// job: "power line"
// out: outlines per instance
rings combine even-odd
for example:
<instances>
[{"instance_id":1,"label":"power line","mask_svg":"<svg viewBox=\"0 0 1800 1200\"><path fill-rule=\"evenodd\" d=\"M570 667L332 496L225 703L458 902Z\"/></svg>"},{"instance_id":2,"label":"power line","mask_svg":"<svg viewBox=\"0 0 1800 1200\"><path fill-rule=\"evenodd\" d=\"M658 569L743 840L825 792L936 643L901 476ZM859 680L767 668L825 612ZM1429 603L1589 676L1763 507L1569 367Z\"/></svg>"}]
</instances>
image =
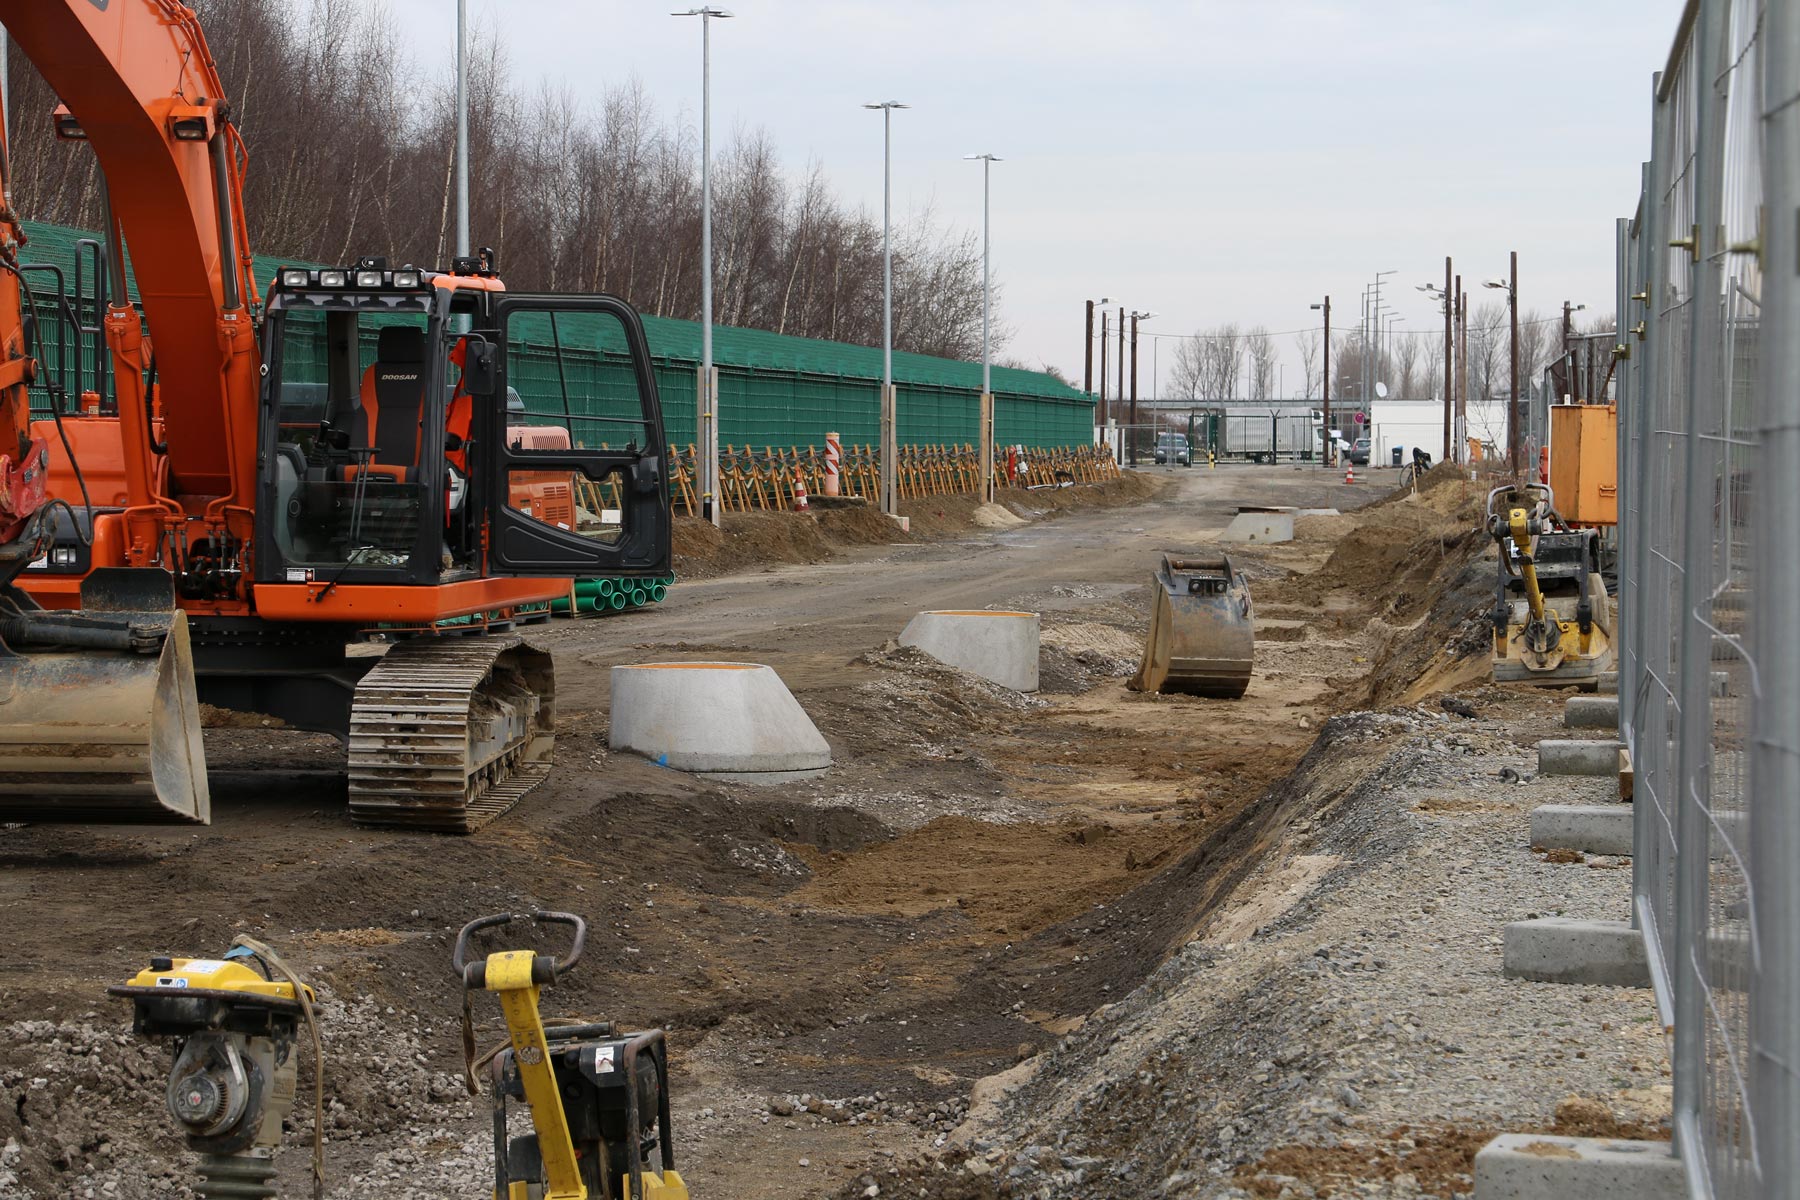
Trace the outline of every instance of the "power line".
<instances>
[{"instance_id":1,"label":"power line","mask_svg":"<svg viewBox=\"0 0 1800 1200\"><path fill-rule=\"evenodd\" d=\"M1141 332L1140 337L1164 338L1193 341L1212 340L1243 340L1252 336L1284 337L1307 333L1323 333L1323 326L1308 327L1281 331L1240 331L1229 334L1196 333L1192 334ZM1521 327L1561 323L1563 317L1559 314L1520 322ZM1352 340L1355 334L1345 334L1345 340Z\"/></svg>"}]
</instances>

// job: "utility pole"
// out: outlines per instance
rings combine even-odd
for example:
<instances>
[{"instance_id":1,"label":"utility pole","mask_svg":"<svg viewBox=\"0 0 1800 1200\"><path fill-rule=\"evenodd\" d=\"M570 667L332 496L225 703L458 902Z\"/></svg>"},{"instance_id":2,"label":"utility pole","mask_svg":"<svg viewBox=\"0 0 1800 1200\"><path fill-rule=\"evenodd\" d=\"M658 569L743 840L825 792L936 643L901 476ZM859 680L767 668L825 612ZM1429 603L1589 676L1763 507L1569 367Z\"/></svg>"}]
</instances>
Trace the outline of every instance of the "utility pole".
<instances>
[{"instance_id":1,"label":"utility pole","mask_svg":"<svg viewBox=\"0 0 1800 1200\"><path fill-rule=\"evenodd\" d=\"M1579 402L1577 386L1575 380L1575 366L1571 340L1572 304L1566 299L1563 303L1562 340L1562 354L1566 394L1572 402Z\"/></svg>"},{"instance_id":2,"label":"utility pole","mask_svg":"<svg viewBox=\"0 0 1800 1200\"><path fill-rule=\"evenodd\" d=\"M1137 330L1140 313L1134 312L1130 316L1131 323L1130 346L1131 368L1130 399L1129 461L1134 468L1137 463L1137 446L1136 429L1138 421L1137 414L1137 386L1138 382L1137 355L1138 342Z\"/></svg>"},{"instance_id":3,"label":"utility pole","mask_svg":"<svg viewBox=\"0 0 1800 1200\"><path fill-rule=\"evenodd\" d=\"M1099 402L1099 425L1102 432L1102 439L1105 439L1109 416L1107 404L1107 379L1108 371L1107 360L1110 337L1108 323L1111 315L1103 308L1101 315L1101 329L1100 346L1101 352Z\"/></svg>"},{"instance_id":4,"label":"utility pole","mask_svg":"<svg viewBox=\"0 0 1800 1200\"><path fill-rule=\"evenodd\" d=\"M1452 287L1452 258L1446 255L1445 279L1443 296L1445 323L1444 346L1443 399L1444 406L1443 423L1443 452L1441 462L1451 461L1452 440L1453 378L1453 319L1455 303Z\"/></svg>"},{"instance_id":5,"label":"utility pole","mask_svg":"<svg viewBox=\"0 0 1800 1200\"><path fill-rule=\"evenodd\" d=\"M1332 435L1330 398L1331 366L1330 297L1326 294L1322 305L1311 305L1314 310L1322 309L1324 326L1322 392L1323 397L1322 418L1322 459L1324 467L1328 469L1333 465L1334 439Z\"/></svg>"},{"instance_id":6,"label":"utility pole","mask_svg":"<svg viewBox=\"0 0 1800 1200\"><path fill-rule=\"evenodd\" d=\"M1517 288L1517 251L1512 251L1510 255L1510 271L1508 288L1511 335L1510 353L1511 397L1509 408L1509 454L1511 472L1516 482L1520 479L1521 460L1518 436L1519 428L1518 406L1519 402L1519 354Z\"/></svg>"},{"instance_id":7,"label":"utility pole","mask_svg":"<svg viewBox=\"0 0 1800 1200\"><path fill-rule=\"evenodd\" d=\"M1121 304L1118 311L1118 336L1119 340L1117 369L1118 375L1118 384L1116 394L1122 403L1125 398L1125 379L1124 375L1126 350L1126 311Z\"/></svg>"},{"instance_id":8,"label":"utility pole","mask_svg":"<svg viewBox=\"0 0 1800 1200\"><path fill-rule=\"evenodd\" d=\"M1468 384L1467 328L1468 314L1468 298L1459 273L1455 281L1457 304L1457 393L1454 435L1456 440L1454 448L1456 461L1463 462L1467 454L1467 430L1466 411Z\"/></svg>"},{"instance_id":9,"label":"utility pole","mask_svg":"<svg viewBox=\"0 0 1800 1200\"><path fill-rule=\"evenodd\" d=\"M1086 300L1085 305L1084 374L1084 392L1093 395L1093 374L1094 304L1093 300Z\"/></svg>"}]
</instances>

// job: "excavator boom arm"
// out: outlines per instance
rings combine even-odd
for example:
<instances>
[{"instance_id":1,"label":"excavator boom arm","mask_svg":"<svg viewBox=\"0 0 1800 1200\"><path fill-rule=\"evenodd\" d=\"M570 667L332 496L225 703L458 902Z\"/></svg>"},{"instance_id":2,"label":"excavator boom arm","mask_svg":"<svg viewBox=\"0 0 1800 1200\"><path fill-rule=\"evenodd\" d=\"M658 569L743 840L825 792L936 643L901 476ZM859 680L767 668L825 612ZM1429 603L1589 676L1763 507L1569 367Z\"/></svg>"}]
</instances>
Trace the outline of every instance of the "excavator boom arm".
<instances>
[{"instance_id":1,"label":"excavator boom arm","mask_svg":"<svg viewBox=\"0 0 1800 1200\"><path fill-rule=\"evenodd\" d=\"M252 496L257 349L249 313L256 297L241 202L242 146L230 122L221 83L194 12L176 0L0 0L0 21L69 110L58 132L88 141L102 170L111 221L114 279L123 279L124 250L129 252L161 382L171 492L247 506ZM149 355L132 347L128 329L108 329L119 365L121 424L128 455L149 455L150 429L142 414L141 374ZM135 321L122 290L114 289L114 327ZM152 495L131 495L133 505L151 504Z\"/></svg>"}]
</instances>

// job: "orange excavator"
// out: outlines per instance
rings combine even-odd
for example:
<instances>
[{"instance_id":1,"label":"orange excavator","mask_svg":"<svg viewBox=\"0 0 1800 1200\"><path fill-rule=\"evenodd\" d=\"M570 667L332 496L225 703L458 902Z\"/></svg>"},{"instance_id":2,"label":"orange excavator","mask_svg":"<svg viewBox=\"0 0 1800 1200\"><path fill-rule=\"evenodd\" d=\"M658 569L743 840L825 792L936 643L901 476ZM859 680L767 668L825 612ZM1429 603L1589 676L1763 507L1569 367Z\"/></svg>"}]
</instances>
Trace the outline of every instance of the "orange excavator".
<instances>
[{"instance_id":1,"label":"orange excavator","mask_svg":"<svg viewBox=\"0 0 1800 1200\"><path fill-rule=\"evenodd\" d=\"M350 811L358 821L466 833L507 809L550 771L554 693L550 657L518 636L576 576L666 574L671 531L659 403L642 326L632 309L614 296L508 293L487 250L436 271L369 257L337 267L283 267L259 295L245 228L241 180L247 156L194 12L177 0L0 0L0 21L63 101L54 115L58 137L90 147L105 183L106 343L112 395L84 394L48 377L35 326L31 268L0 145L0 704L0 820L172 822L210 819L200 705L273 715L291 728L331 732L348 741ZM127 250L142 312L127 300Z\"/></svg>"}]
</instances>

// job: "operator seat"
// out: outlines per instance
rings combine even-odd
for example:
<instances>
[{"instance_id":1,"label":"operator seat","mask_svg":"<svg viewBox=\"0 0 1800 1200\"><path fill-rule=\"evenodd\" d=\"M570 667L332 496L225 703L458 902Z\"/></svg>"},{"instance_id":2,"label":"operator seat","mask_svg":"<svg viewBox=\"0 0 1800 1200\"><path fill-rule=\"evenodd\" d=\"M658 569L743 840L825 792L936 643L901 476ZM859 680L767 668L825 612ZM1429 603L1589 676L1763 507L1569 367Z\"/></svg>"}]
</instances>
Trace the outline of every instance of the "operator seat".
<instances>
[{"instance_id":1,"label":"operator seat","mask_svg":"<svg viewBox=\"0 0 1800 1200\"><path fill-rule=\"evenodd\" d=\"M424 330L416 326L381 326L378 335L377 356L361 377L360 405L354 417L352 437L355 445L373 448L369 470L401 483L411 479L418 466L425 393Z\"/></svg>"}]
</instances>

